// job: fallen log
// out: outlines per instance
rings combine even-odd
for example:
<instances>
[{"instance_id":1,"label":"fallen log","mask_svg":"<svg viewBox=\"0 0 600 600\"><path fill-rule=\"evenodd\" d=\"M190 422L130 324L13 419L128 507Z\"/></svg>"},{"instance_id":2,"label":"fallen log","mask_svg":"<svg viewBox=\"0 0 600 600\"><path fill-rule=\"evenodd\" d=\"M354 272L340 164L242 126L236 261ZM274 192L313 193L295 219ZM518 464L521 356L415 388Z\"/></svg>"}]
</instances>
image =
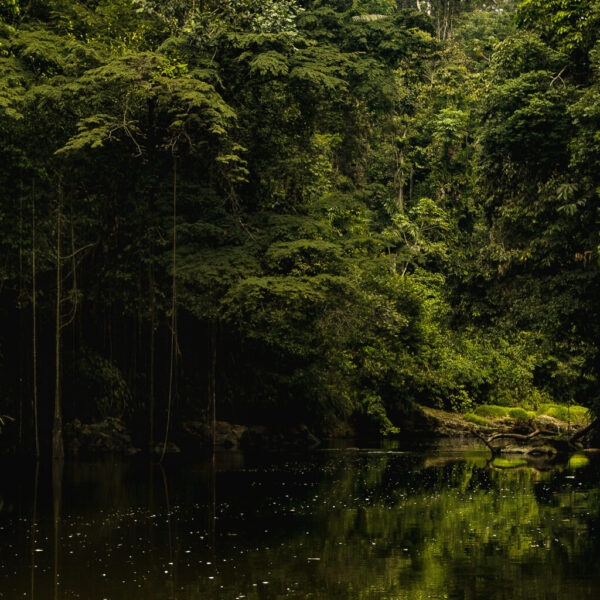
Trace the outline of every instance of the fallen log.
<instances>
[{"instance_id":1,"label":"fallen log","mask_svg":"<svg viewBox=\"0 0 600 600\"><path fill-rule=\"evenodd\" d=\"M492 442L499 439L512 439L522 441L528 441L541 436L547 436L544 440L551 444L555 441L554 435L548 431L541 430L537 428L532 432L528 434L523 434L508 432L501 432L490 435L492 436L485 437L472 427L471 431L473 435L481 440L490 450L493 456L499 455L501 448L492 445Z\"/></svg>"}]
</instances>

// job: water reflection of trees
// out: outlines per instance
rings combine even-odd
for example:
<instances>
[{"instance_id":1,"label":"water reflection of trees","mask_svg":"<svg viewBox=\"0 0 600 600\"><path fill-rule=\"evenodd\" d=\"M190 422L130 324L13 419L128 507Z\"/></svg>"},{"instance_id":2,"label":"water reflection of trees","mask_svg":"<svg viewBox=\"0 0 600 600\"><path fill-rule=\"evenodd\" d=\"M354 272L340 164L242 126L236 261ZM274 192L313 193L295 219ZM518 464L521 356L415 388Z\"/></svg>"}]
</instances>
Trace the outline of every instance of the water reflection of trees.
<instances>
[{"instance_id":1,"label":"water reflection of trees","mask_svg":"<svg viewBox=\"0 0 600 600\"><path fill-rule=\"evenodd\" d=\"M260 563L269 564L270 579L275 582L299 581L310 587L313 598L484 598L536 598L566 597L567 591L573 597L593 597L592 582L595 572L581 565L595 550L596 540L591 531L598 516L598 491L595 484L573 487L558 471L546 472L535 469L495 471L474 462L453 461L431 467L419 464L408 465L392 458L362 456L340 461L336 468L329 470L316 495L325 500L316 504L310 512L310 536L304 533L285 541L285 550L266 551L249 556L253 572L260 572ZM290 594L281 585L279 591L271 590L272 598ZM244 589L249 598L259 597L259 591ZM298 506L306 506L306 499L298 498ZM319 562L307 561L313 555Z\"/></svg>"},{"instance_id":2,"label":"water reflection of trees","mask_svg":"<svg viewBox=\"0 0 600 600\"><path fill-rule=\"evenodd\" d=\"M574 564L592 551L591 520L597 515L598 491L596 487L576 489L571 485L556 486L556 472L545 473L532 469L499 472L460 461L438 467L417 469L407 473L390 466L389 461L382 460L377 463L348 463L338 474L339 480L326 491L332 503L347 507L337 511L324 507L316 517L325 523L322 576L343 573L349 589L364 588L356 597L368 597L377 589L401 598L417 598L421 594L439 597L444 592L463 598L501 598L509 591L511 598L549 598L571 574ZM340 542L353 548L354 557L340 551ZM540 491L549 493L550 501L540 502ZM357 498L376 498L371 502L356 502Z\"/></svg>"},{"instance_id":3,"label":"water reflection of trees","mask_svg":"<svg viewBox=\"0 0 600 600\"><path fill-rule=\"evenodd\" d=\"M300 462L222 472L213 464L169 470L149 469L132 482L132 471L124 467L105 479L84 471L74 473L53 471L51 503L45 516L34 501L28 520L31 567L31 596L50 597L54 570L54 590L59 590L57 573L72 593L95 585L117 600L139 598L184 600L244 596L250 600L307 597L317 600L348 600L436 598L489 599L593 598L600 579L598 530L600 526L598 479L588 467L581 469L574 480L568 468L545 471L538 468L493 471L478 454L471 459L358 453L316 458L312 464ZM47 555L48 577L34 579L34 561L44 562ZM81 520L101 508L112 489L112 509L89 520ZM34 554L39 539L48 539L55 553ZM100 565L119 586L98 579ZM84 501L76 491L83 488L91 493ZM144 580L132 578L130 573L145 573ZM77 575L84 564L93 570Z\"/></svg>"}]
</instances>

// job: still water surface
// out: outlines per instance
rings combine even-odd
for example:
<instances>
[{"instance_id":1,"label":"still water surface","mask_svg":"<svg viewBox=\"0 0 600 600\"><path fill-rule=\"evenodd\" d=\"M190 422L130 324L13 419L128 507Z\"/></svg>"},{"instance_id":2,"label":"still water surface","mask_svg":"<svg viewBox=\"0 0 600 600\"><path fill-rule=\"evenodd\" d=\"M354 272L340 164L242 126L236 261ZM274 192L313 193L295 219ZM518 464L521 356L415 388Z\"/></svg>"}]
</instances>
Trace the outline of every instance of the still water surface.
<instances>
[{"instance_id":1,"label":"still water surface","mask_svg":"<svg viewBox=\"0 0 600 600\"><path fill-rule=\"evenodd\" d=\"M142 460L65 463L64 467L4 464L0 490L0 599L72 600L274 600L279 598L320 600L397 599L600 599L600 459L580 459L551 467L529 466L503 471L487 464L485 452L432 450L424 452L368 451L323 451L302 455L217 455L214 460L151 466Z\"/></svg>"}]
</instances>

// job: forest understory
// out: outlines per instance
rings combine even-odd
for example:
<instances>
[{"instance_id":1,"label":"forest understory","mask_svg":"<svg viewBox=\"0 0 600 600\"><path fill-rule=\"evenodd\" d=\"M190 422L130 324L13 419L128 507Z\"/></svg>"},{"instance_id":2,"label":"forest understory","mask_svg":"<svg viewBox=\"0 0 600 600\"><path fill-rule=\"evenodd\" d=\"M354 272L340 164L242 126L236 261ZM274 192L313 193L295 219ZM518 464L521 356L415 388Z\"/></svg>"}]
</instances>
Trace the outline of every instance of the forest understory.
<instances>
[{"instance_id":1,"label":"forest understory","mask_svg":"<svg viewBox=\"0 0 600 600\"><path fill-rule=\"evenodd\" d=\"M256 445L311 445L318 439L350 431L363 437L402 437L443 409L488 441L507 418L515 435L566 434L594 424L600 408L599 297L600 89L599 0L6 0L0 4L0 444L4 451L59 457L81 444L81 434L129 436L130 446L164 456L190 434L210 447L238 425Z\"/></svg>"}]
</instances>

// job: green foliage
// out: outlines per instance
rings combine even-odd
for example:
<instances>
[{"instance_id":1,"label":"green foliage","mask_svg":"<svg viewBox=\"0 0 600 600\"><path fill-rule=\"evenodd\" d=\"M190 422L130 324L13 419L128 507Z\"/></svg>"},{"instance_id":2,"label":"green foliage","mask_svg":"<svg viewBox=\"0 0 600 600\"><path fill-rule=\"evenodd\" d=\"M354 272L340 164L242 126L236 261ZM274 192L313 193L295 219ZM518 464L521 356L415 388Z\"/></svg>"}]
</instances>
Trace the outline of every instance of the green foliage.
<instances>
[{"instance_id":1,"label":"green foliage","mask_svg":"<svg viewBox=\"0 0 600 600\"><path fill-rule=\"evenodd\" d=\"M573 454L569 459L568 463L568 467L570 470L574 470L588 466L591 460L584 454Z\"/></svg>"},{"instance_id":2,"label":"green foliage","mask_svg":"<svg viewBox=\"0 0 600 600\"><path fill-rule=\"evenodd\" d=\"M492 463L495 468L502 469L510 469L522 467L527 465L527 461L524 459L513 459L495 458Z\"/></svg>"},{"instance_id":3,"label":"green foliage","mask_svg":"<svg viewBox=\"0 0 600 600\"><path fill-rule=\"evenodd\" d=\"M589 421L589 411L585 407L574 405L568 406L553 404L543 404L538 410L538 414L549 416L564 422L568 422L578 424L587 424Z\"/></svg>"},{"instance_id":4,"label":"green foliage","mask_svg":"<svg viewBox=\"0 0 600 600\"><path fill-rule=\"evenodd\" d=\"M541 32L547 39L555 44L560 48L572 52L594 44L597 39L597 34L600 23L600 8L595 0L525 0L519 5L518 16L518 21L521 25Z\"/></svg>"},{"instance_id":5,"label":"green foliage","mask_svg":"<svg viewBox=\"0 0 600 600\"><path fill-rule=\"evenodd\" d=\"M508 409L508 414L509 418L521 423L525 423L531 420L530 413L524 409L519 407L518 407Z\"/></svg>"},{"instance_id":6,"label":"green foliage","mask_svg":"<svg viewBox=\"0 0 600 600\"><path fill-rule=\"evenodd\" d=\"M398 433L398 428L393 426L387 415L387 413L380 397L375 395L365 395L359 402L358 412L361 422L361 426L375 434L386 435Z\"/></svg>"},{"instance_id":7,"label":"green foliage","mask_svg":"<svg viewBox=\"0 0 600 600\"><path fill-rule=\"evenodd\" d=\"M470 412L463 415L463 419L468 422L476 425L483 426L490 426L491 422L487 419L483 417Z\"/></svg>"},{"instance_id":8,"label":"green foliage","mask_svg":"<svg viewBox=\"0 0 600 600\"><path fill-rule=\"evenodd\" d=\"M509 413L509 408L495 405L480 405L475 410L475 415L482 417L493 418L493 419L506 417Z\"/></svg>"},{"instance_id":9,"label":"green foliage","mask_svg":"<svg viewBox=\"0 0 600 600\"><path fill-rule=\"evenodd\" d=\"M589 412L585 407L577 406L566 406L554 404L542 404L537 411L528 411L520 407L510 407L484 404L476 407L473 414L476 418L497 419L509 418L521 422L528 422L537 415L543 415L550 416L561 421L582 425L589 422Z\"/></svg>"},{"instance_id":10,"label":"green foliage","mask_svg":"<svg viewBox=\"0 0 600 600\"><path fill-rule=\"evenodd\" d=\"M559 420L565 422L569 421L569 411L568 407L550 404L544 404L538 409L538 414L550 416Z\"/></svg>"},{"instance_id":11,"label":"green foliage","mask_svg":"<svg viewBox=\"0 0 600 600\"><path fill-rule=\"evenodd\" d=\"M4 2L0 16L0 249L0 304L7 317L6 347L20 340L17 312L31 304L32 214L36 206L36 261L40 323L53 320L58 205L60 200L64 249L64 336L74 343L65 352L65 411L78 417L81 395L102 415L140 415L154 396L158 421L164 417L171 317L180 319L174 356L178 419L205 414L213 371L223 418L249 422L284 421L322 424L353 417L369 431L395 432L416 402L469 413L470 418L532 418L525 410L559 402L597 404L599 318L594 314L599 284L597 206L600 170L597 2L522 2L515 25L512 1L499 10L484 2L428 3L377 1L209 0L195 3L184 0L53 0L49 3ZM0 365L11 390L18 384L10 355ZM52 353L43 344L40 362L52 362ZM177 316L169 305L174 280ZM78 358L75 347L88 347L90 353Z\"/></svg>"}]
</instances>

